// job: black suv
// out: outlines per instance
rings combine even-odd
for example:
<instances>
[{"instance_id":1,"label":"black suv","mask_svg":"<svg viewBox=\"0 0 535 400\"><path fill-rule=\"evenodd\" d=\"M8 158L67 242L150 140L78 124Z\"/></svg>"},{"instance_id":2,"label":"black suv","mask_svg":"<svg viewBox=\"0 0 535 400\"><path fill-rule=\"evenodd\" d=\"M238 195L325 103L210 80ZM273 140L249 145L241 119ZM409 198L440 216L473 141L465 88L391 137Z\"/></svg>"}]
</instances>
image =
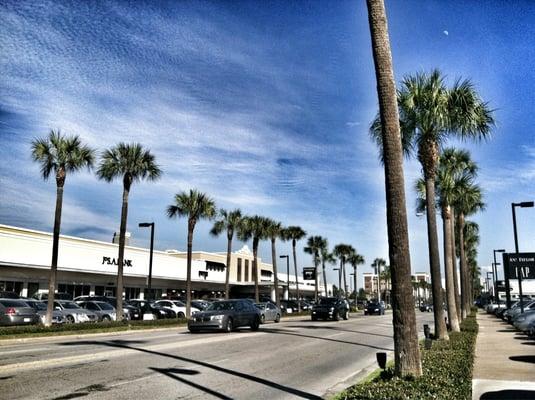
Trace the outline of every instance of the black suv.
<instances>
[{"instance_id":1,"label":"black suv","mask_svg":"<svg viewBox=\"0 0 535 400\"><path fill-rule=\"evenodd\" d=\"M314 321L320 319L326 320L331 319L338 321L342 318L346 321L349 317L349 304L345 299L333 297L323 297L318 300L318 302L312 306L311 319Z\"/></svg>"}]
</instances>

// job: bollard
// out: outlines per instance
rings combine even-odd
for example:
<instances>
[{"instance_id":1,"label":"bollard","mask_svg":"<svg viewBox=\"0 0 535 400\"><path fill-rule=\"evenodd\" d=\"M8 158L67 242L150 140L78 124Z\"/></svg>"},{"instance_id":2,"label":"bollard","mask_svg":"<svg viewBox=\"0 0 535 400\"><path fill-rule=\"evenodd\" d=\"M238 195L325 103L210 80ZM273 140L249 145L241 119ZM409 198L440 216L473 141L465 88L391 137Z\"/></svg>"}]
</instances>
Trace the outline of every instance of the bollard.
<instances>
[{"instance_id":1,"label":"bollard","mask_svg":"<svg viewBox=\"0 0 535 400\"><path fill-rule=\"evenodd\" d=\"M426 339L429 339L430 337L430 329L428 324L424 324L423 326L424 330L424 335Z\"/></svg>"},{"instance_id":2,"label":"bollard","mask_svg":"<svg viewBox=\"0 0 535 400\"><path fill-rule=\"evenodd\" d=\"M384 370L386 369L387 358L387 354L384 352L377 352L376 355L377 362L380 368Z\"/></svg>"}]
</instances>

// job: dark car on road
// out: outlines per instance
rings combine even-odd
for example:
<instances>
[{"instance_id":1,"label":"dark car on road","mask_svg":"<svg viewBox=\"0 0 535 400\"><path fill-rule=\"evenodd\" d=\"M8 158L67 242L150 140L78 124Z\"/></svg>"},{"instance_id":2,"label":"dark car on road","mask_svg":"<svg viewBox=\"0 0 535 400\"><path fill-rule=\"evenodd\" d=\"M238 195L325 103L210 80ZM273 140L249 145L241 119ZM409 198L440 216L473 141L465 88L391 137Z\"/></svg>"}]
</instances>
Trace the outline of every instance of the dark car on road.
<instances>
[{"instance_id":1,"label":"dark car on road","mask_svg":"<svg viewBox=\"0 0 535 400\"><path fill-rule=\"evenodd\" d=\"M177 316L176 312L168 308L160 306L153 301L141 300L136 299L134 300L129 300L127 303L130 305L139 309L142 315L142 319L146 319L146 315L153 316L149 319L163 319L176 318Z\"/></svg>"},{"instance_id":2,"label":"dark car on road","mask_svg":"<svg viewBox=\"0 0 535 400\"><path fill-rule=\"evenodd\" d=\"M193 315L188 321L188 330L193 333L203 330L221 330L226 332L230 332L239 327L248 326L254 331L258 330L261 320L261 312L252 302L245 300L227 300L223 301L218 301L213 303L206 309Z\"/></svg>"},{"instance_id":3,"label":"dark car on road","mask_svg":"<svg viewBox=\"0 0 535 400\"><path fill-rule=\"evenodd\" d=\"M5 325L26 325L39 323L40 319L39 316L34 309L22 300L12 299L0 299L0 326Z\"/></svg>"},{"instance_id":4,"label":"dark car on road","mask_svg":"<svg viewBox=\"0 0 535 400\"><path fill-rule=\"evenodd\" d=\"M326 320L330 319L338 321L342 318L346 321L349 317L349 304L345 299L333 297L323 297L318 300L318 302L312 306L311 317L313 321L320 319Z\"/></svg>"},{"instance_id":5,"label":"dark car on road","mask_svg":"<svg viewBox=\"0 0 535 400\"><path fill-rule=\"evenodd\" d=\"M432 312L433 310L433 305L431 304L423 304L419 306L419 310L422 312Z\"/></svg>"},{"instance_id":6,"label":"dark car on road","mask_svg":"<svg viewBox=\"0 0 535 400\"><path fill-rule=\"evenodd\" d=\"M384 305L380 302L372 302L368 303L364 310L364 315L372 315L376 314L379 315L383 315L385 314L385 310Z\"/></svg>"}]
</instances>

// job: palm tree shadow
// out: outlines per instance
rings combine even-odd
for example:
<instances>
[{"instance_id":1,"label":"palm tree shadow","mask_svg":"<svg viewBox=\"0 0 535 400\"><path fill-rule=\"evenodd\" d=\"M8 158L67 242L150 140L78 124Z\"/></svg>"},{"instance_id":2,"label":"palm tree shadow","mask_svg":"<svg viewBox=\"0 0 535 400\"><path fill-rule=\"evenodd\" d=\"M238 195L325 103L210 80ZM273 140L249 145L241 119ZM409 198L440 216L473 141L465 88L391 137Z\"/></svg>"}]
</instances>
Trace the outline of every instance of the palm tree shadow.
<instances>
[{"instance_id":1,"label":"palm tree shadow","mask_svg":"<svg viewBox=\"0 0 535 400\"><path fill-rule=\"evenodd\" d=\"M342 340L329 338L319 337L297 333L278 328L263 328L262 331L276 334L280 334L307 338L328 341L345 344L367 347L380 350L389 351L394 351L394 349L390 348L381 347L368 344L361 343Z\"/></svg>"},{"instance_id":2,"label":"palm tree shadow","mask_svg":"<svg viewBox=\"0 0 535 400\"><path fill-rule=\"evenodd\" d=\"M131 346L129 341L121 340L112 340L107 342L89 341L74 342L60 343L63 345L102 345L115 348L134 350L145 353L173 359L205 367L219 372L224 373L244 379L282 391L293 395L299 397L312 400L322 400L322 397L316 395L258 377L205 362L189 358ZM159 369L150 367L153 370L159 372L176 380L211 394L222 399L229 399L229 398L210 389L201 385L195 384L177 376L176 372L185 370L171 369ZM132 341L135 343L139 341ZM193 375L191 372L189 375Z\"/></svg>"}]
</instances>

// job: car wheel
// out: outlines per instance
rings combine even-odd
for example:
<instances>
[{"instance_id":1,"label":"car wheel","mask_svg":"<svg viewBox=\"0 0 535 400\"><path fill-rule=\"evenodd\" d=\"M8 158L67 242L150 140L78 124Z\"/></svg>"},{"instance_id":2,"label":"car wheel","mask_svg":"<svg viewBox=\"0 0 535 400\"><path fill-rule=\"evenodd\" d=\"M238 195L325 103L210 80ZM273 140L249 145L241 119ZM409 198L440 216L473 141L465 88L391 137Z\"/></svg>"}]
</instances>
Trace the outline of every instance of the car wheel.
<instances>
[{"instance_id":1,"label":"car wheel","mask_svg":"<svg viewBox=\"0 0 535 400\"><path fill-rule=\"evenodd\" d=\"M260 323L263 324L265 323L265 315L261 315L261 319Z\"/></svg>"},{"instance_id":2,"label":"car wheel","mask_svg":"<svg viewBox=\"0 0 535 400\"><path fill-rule=\"evenodd\" d=\"M184 319L185 317L184 313L180 312L178 312L177 317L179 319Z\"/></svg>"},{"instance_id":3,"label":"car wheel","mask_svg":"<svg viewBox=\"0 0 535 400\"><path fill-rule=\"evenodd\" d=\"M228 333L232 332L233 328L233 323L232 318L228 318L225 327L224 331Z\"/></svg>"},{"instance_id":4,"label":"car wheel","mask_svg":"<svg viewBox=\"0 0 535 400\"><path fill-rule=\"evenodd\" d=\"M69 323L75 323L75 320L73 316L71 315L67 315L66 318L66 322Z\"/></svg>"},{"instance_id":5,"label":"car wheel","mask_svg":"<svg viewBox=\"0 0 535 400\"><path fill-rule=\"evenodd\" d=\"M339 313L336 311L333 315L333 320L335 321L339 321L340 319Z\"/></svg>"},{"instance_id":6,"label":"car wheel","mask_svg":"<svg viewBox=\"0 0 535 400\"><path fill-rule=\"evenodd\" d=\"M279 323L280 321L280 314L277 314L274 321L275 323Z\"/></svg>"},{"instance_id":7,"label":"car wheel","mask_svg":"<svg viewBox=\"0 0 535 400\"><path fill-rule=\"evenodd\" d=\"M256 317L255 318L251 326L251 330L253 331L257 331L259 328L260 322L260 318Z\"/></svg>"},{"instance_id":8,"label":"car wheel","mask_svg":"<svg viewBox=\"0 0 535 400\"><path fill-rule=\"evenodd\" d=\"M343 320L344 318L344 320L348 320L349 318L349 312L346 310L344 314Z\"/></svg>"}]
</instances>

